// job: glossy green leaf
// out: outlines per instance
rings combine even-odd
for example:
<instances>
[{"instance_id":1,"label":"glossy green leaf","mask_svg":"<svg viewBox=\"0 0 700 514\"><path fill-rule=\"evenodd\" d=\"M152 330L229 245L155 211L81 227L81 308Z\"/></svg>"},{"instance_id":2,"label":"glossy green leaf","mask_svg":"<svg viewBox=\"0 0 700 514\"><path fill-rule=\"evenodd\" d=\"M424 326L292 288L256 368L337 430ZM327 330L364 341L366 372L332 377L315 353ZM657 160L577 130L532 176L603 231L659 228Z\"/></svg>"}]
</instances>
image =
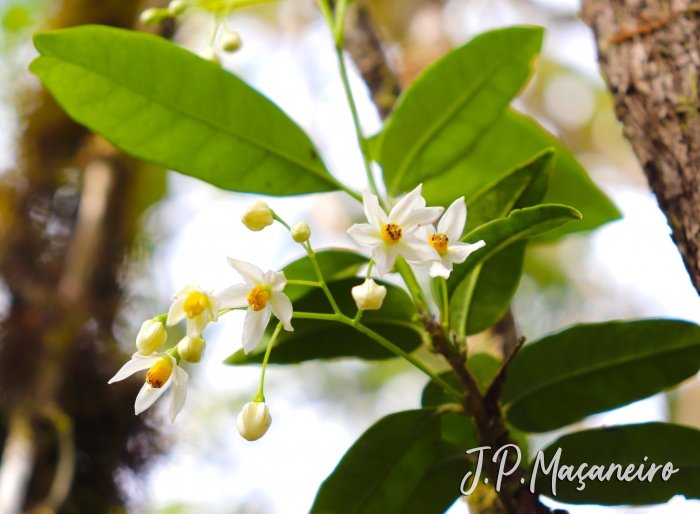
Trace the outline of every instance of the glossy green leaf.
<instances>
[{"instance_id":1,"label":"glossy green leaf","mask_svg":"<svg viewBox=\"0 0 700 514\"><path fill-rule=\"evenodd\" d=\"M465 45L452 51L425 70L402 95L383 132L380 161L388 191L393 196L410 190L429 177L443 173L453 166L503 113L530 76L532 63L540 50L543 34L542 28L522 26L495 30L481 34Z\"/></svg>"},{"instance_id":2,"label":"glossy green leaf","mask_svg":"<svg viewBox=\"0 0 700 514\"><path fill-rule=\"evenodd\" d=\"M40 54L30 67L69 115L132 156L159 164L229 190L277 195L289 195L339 190L338 182L328 173L314 145L303 131L273 103L236 76L158 36L103 26L84 26L36 34L33 41Z\"/></svg>"},{"instance_id":3,"label":"glossy green leaf","mask_svg":"<svg viewBox=\"0 0 700 514\"><path fill-rule=\"evenodd\" d=\"M483 136L467 155L446 172L425 182L423 188L423 194L429 205L441 205L447 207L456 197L463 196L469 198L505 171L518 165L544 149L551 147L556 148L557 156L546 202L576 206L584 216L582 222L561 227L547 234L542 239L553 240L567 233L591 230L622 216L614 205L593 182L568 149L556 138L529 117L510 109Z\"/></svg>"},{"instance_id":4,"label":"glossy green leaf","mask_svg":"<svg viewBox=\"0 0 700 514\"><path fill-rule=\"evenodd\" d=\"M687 427L663 423L648 423L633 425L613 426L572 433L560 438L544 450L545 464L549 465L557 450L561 448L559 471L569 471L562 466L574 466L570 473L574 475L583 463L587 464L582 473L595 472L597 477L602 473L604 478L612 471L609 480L586 479L583 491L576 490L581 486L578 479L571 481L564 479L556 481L556 497L552 490L552 473L546 476L538 466L536 477L536 488L538 492L558 501L574 504L627 505L647 505L665 503L676 495L682 495L689 499L700 499L700 431ZM632 466L629 476L638 473L642 464L641 473L647 480L622 480L628 467ZM663 467L670 462L677 471L664 481ZM655 471L651 481L647 478L653 463ZM603 466L602 470L592 466ZM621 468L611 466L617 463Z\"/></svg>"},{"instance_id":5,"label":"glossy green leaf","mask_svg":"<svg viewBox=\"0 0 700 514\"><path fill-rule=\"evenodd\" d=\"M281 331L270 356L269 362L279 364L292 364L310 360L352 357L368 360L377 360L393 358L394 354L373 340L351 327L340 322L293 318L292 323L294 332ZM363 314L362 323L383 336L407 352L417 349L423 342L423 333L421 328L413 319L416 309L414 303L404 290L388 283L381 282L388 290L381 309L374 311L367 311ZM351 288L363 282L363 279L351 278L330 283L329 287L343 313L351 317L355 316L357 309L351 295ZM293 303L295 311L308 312L333 313L330 305L322 290L315 288L312 292ZM243 365L262 362L268 339L264 338L258 347L246 356L242 349L224 361L228 364ZM275 325L271 323L268 327L267 336L271 335Z\"/></svg>"},{"instance_id":6,"label":"glossy green leaf","mask_svg":"<svg viewBox=\"0 0 700 514\"><path fill-rule=\"evenodd\" d=\"M540 235L572 221L577 221L581 220L581 214L574 208L562 205L545 204L512 211L508 217L495 220L474 230L461 239L468 243L475 243L481 240L485 240L486 246L472 253L463 264L455 265L448 281L448 288L451 295L461 281L479 265L505 248L518 241Z\"/></svg>"},{"instance_id":7,"label":"glossy green leaf","mask_svg":"<svg viewBox=\"0 0 700 514\"><path fill-rule=\"evenodd\" d=\"M322 484L309 514L396 514L404 512L414 490L418 488L427 472L431 469L438 456L440 441L440 416L433 408L400 412L384 417L367 430L350 448L332 473Z\"/></svg>"},{"instance_id":8,"label":"glossy green leaf","mask_svg":"<svg viewBox=\"0 0 700 514\"><path fill-rule=\"evenodd\" d=\"M650 396L674 386L696 374L700 368L700 326L685 321L662 319L651 319L626 322L616 321L603 323L578 325L525 346L514 359L508 371L508 378L504 387L502 401L508 406L507 415L509 421L520 429L533 432L546 432L574 423L589 415L613 409Z\"/></svg>"}]
</instances>

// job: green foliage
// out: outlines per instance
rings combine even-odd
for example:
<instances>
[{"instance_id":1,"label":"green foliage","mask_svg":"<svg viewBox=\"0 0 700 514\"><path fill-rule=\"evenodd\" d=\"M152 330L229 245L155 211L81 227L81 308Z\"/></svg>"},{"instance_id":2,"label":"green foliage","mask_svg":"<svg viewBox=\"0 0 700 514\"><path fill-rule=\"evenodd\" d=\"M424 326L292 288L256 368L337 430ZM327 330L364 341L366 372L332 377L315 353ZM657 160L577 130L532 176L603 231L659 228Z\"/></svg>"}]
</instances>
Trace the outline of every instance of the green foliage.
<instances>
[{"instance_id":1,"label":"green foliage","mask_svg":"<svg viewBox=\"0 0 700 514\"><path fill-rule=\"evenodd\" d=\"M503 393L503 403L508 406L507 417L512 424L525 431L544 432L556 429L580 420L589 415L623 406L665 390L696 374L700 368L700 326L685 321L651 319L626 322L615 321L604 323L577 325L524 347L511 363Z\"/></svg>"},{"instance_id":2,"label":"green foliage","mask_svg":"<svg viewBox=\"0 0 700 514\"><path fill-rule=\"evenodd\" d=\"M538 27L511 27L481 34L465 45L452 51L429 67L404 93L386 125L381 141L380 161L389 195L397 195L410 190L428 178L443 173L462 157L488 128L499 118L530 76L532 63L540 49L544 30Z\"/></svg>"},{"instance_id":3,"label":"green foliage","mask_svg":"<svg viewBox=\"0 0 700 514\"><path fill-rule=\"evenodd\" d=\"M609 472L611 463L622 465L621 477L629 466L633 466L629 476L634 476L643 463L643 476L647 476L652 463L663 466L670 461L675 469L679 469L666 482L662 477L662 468L657 471L652 481L622 481L618 479L618 468L614 468L614 474L606 481L586 480L584 490L576 491L580 485L578 481L557 480L555 497L552 491L551 476L544 475L539 468L536 478L536 491L558 501L575 504L624 505L648 505L666 502L676 495L682 495L690 499L700 498L700 431L686 427L663 423L648 423L639 425L614 426L577 432L563 436L549 446L544 452L547 465L558 449L562 449L560 465L574 466L573 475L582 463L590 465L581 472L590 472L592 466L605 466L605 473Z\"/></svg>"},{"instance_id":4,"label":"green foliage","mask_svg":"<svg viewBox=\"0 0 700 514\"><path fill-rule=\"evenodd\" d=\"M470 255L468 259L462 264L455 265L448 281L448 287L451 295L462 280L479 265L508 246L518 241L540 235L572 221L577 221L581 220L581 214L575 209L563 205L546 204L512 211L508 217L495 220L484 225L474 230L461 239L468 243L475 243L481 240L485 240L486 246Z\"/></svg>"},{"instance_id":5,"label":"green foliage","mask_svg":"<svg viewBox=\"0 0 700 514\"><path fill-rule=\"evenodd\" d=\"M470 448L478 446L474 424L470 417L461 416L455 413L447 413L443 415L442 426L442 432L441 436L442 440L454 445L464 451ZM425 408L438 407L445 404L455 403L455 400L448 396L441 387L432 380L428 382L423 391L421 401L421 406ZM439 374L439 376L458 391L463 390L458 380L452 371L446 371Z\"/></svg>"},{"instance_id":6,"label":"green foliage","mask_svg":"<svg viewBox=\"0 0 700 514\"><path fill-rule=\"evenodd\" d=\"M470 469L470 463L465 459L453 462L456 451L440 443L440 414L434 409L422 409L395 413L383 418L367 430L353 445L344 456L334 471L322 484L309 514L354 513L375 514L441 513L459 497L459 481ZM432 505L427 510L417 510L416 500Z\"/></svg>"},{"instance_id":7,"label":"green foliage","mask_svg":"<svg viewBox=\"0 0 700 514\"><path fill-rule=\"evenodd\" d=\"M344 357L353 357L369 360L379 360L397 357L396 355L352 327L337 321L324 321L296 318L292 320L294 332L281 331L270 356L269 362L279 364L292 364L315 359L330 359ZM421 328L413 319L416 309L411 299L405 291L389 283L379 282L387 288L387 294L380 310L364 312L362 323L371 329L390 340L405 351L410 352L418 348L423 342L424 335ZM329 288L342 312L347 316L354 317L357 311L354 301L351 296L351 288L363 282L363 279L351 278L330 283ZM330 305L322 290L316 287L311 293L293 303L295 311L302 312L333 313ZM246 356L242 349L224 361L228 364L239 365L262 362L268 338L264 338L260 345ZM275 325L271 323L268 327L268 337Z\"/></svg>"},{"instance_id":8,"label":"green foliage","mask_svg":"<svg viewBox=\"0 0 700 514\"><path fill-rule=\"evenodd\" d=\"M305 133L274 104L234 75L157 36L102 26L82 26L35 35L34 42L41 55L29 66L69 115L129 154L197 178L224 189L273 195L290 195L338 190L339 184L329 173L313 144Z\"/></svg>"},{"instance_id":9,"label":"green foliage","mask_svg":"<svg viewBox=\"0 0 700 514\"><path fill-rule=\"evenodd\" d=\"M577 206L584 218L582 222L561 227L540 239L549 240L556 239L567 233L591 230L622 216L614 205L593 182L568 149L556 138L546 131L533 119L509 109L499 120L494 123L465 157L444 173L424 182L423 194L429 205L449 205L456 197L463 196L469 198L505 171L518 165L544 149L552 147L556 150L557 156L546 202Z\"/></svg>"}]
</instances>

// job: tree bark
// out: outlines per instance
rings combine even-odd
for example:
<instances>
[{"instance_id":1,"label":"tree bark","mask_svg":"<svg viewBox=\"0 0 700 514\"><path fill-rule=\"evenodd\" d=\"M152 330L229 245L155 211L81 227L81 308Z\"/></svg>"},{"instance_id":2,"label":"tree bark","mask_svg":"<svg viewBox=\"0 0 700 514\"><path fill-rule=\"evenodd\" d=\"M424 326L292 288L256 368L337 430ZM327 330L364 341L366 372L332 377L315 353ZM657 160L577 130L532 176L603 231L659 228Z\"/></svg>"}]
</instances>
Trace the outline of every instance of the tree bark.
<instances>
[{"instance_id":1,"label":"tree bark","mask_svg":"<svg viewBox=\"0 0 700 514\"><path fill-rule=\"evenodd\" d=\"M685 0L662 1L658 0L584 0L582 17L595 33L602 72L613 95L618 117L624 126L624 134L631 144L642 165L650 186L667 218L672 234L694 286L700 293L700 118L698 114L698 72L700 65L699 21L696 17L700 7Z\"/></svg>"}]
</instances>

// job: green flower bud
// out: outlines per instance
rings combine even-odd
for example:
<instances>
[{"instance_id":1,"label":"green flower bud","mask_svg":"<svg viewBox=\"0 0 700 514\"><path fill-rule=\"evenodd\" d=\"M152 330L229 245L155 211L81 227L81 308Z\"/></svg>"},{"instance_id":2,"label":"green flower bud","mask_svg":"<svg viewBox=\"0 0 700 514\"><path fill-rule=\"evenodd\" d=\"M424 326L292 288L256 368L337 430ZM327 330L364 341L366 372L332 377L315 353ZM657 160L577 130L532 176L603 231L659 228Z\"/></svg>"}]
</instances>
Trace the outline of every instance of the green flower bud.
<instances>
[{"instance_id":1,"label":"green flower bud","mask_svg":"<svg viewBox=\"0 0 700 514\"><path fill-rule=\"evenodd\" d=\"M169 5L168 8L169 13L173 16L178 16L182 14L186 11L188 7L187 3L183 0L172 0Z\"/></svg>"},{"instance_id":2,"label":"green flower bud","mask_svg":"<svg viewBox=\"0 0 700 514\"><path fill-rule=\"evenodd\" d=\"M197 363L202 360L206 347L205 341L200 337L195 337L185 336L178 344L177 349L180 356L184 361L192 363Z\"/></svg>"},{"instance_id":3,"label":"green flower bud","mask_svg":"<svg viewBox=\"0 0 700 514\"><path fill-rule=\"evenodd\" d=\"M148 8L142 12L139 18L140 22L145 25L152 25L156 24L160 22L171 15L167 9L152 8Z\"/></svg>"},{"instance_id":4,"label":"green flower bud","mask_svg":"<svg viewBox=\"0 0 700 514\"><path fill-rule=\"evenodd\" d=\"M308 240L311 235L311 231L309 226L304 220L295 224L291 228L291 234L294 241L298 243L302 243Z\"/></svg>"},{"instance_id":5,"label":"green flower bud","mask_svg":"<svg viewBox=\"0 0 700 514\"><path fill-rule=\"evenodd\" d=\"M234 52L240 49L242 45L242 41L240 35L236 32L226 32L221 36L220 41L222 49L227 52Z\"/></svg>"}]
</instances>

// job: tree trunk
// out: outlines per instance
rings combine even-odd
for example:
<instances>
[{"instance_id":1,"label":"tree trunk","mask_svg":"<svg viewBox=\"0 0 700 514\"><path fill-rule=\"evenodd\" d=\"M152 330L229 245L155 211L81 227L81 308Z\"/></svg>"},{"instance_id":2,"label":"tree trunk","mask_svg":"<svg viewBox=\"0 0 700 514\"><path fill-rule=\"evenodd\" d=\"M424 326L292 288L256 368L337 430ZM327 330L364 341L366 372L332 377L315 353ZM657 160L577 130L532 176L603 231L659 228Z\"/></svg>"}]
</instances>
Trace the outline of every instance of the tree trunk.
<instances>
[{"instance_id":1,"label":"tree trunk","mask_svg":"<svg viewBox=\"0 0 700 514\"><path fill-rule=\"evenodd\" d=\"M624 135L629 139L672 230L672 237L678 247L695 288L700 292L700 190L699 186L700 150L700 118L698 114L698 70L700 66L699 21L695 16L699 6L686 0L663 1L659 0L583 0L583 19L595 32L602 72L614 97L618 117L624 125Z\"/></svg>"}]
</instances>

